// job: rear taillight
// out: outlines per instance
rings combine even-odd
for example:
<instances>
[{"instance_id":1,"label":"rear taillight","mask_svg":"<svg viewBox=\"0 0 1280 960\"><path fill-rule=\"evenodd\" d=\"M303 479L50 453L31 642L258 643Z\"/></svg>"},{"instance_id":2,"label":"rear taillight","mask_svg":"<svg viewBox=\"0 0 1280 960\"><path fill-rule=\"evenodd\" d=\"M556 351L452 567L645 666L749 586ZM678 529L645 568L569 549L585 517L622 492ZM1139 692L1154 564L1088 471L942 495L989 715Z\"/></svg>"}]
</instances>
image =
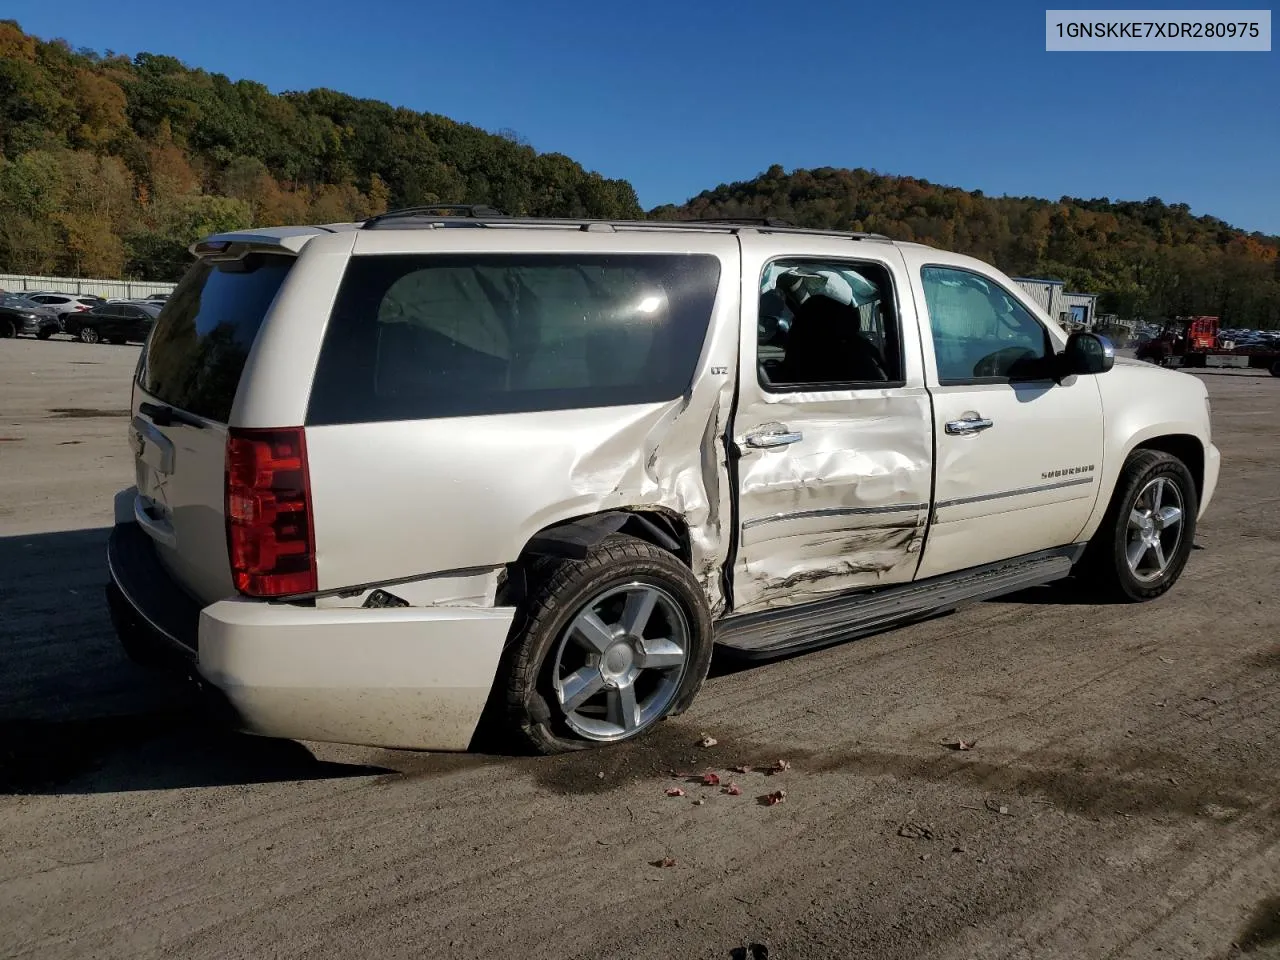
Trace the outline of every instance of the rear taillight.
<instances>
[{"instance_id":1,"label":"rear taillight","mask_svg":"<svg viewBox=\"0 0 1280 960\"><path fill-rule=\"evenodd\" d=\"M303 428L261 429L230 429L226 448L225 507L229 558L235 587L240 593L257 597L274 597L313 592L317 587L308 469Z\"/></svg>"}]
</instances>

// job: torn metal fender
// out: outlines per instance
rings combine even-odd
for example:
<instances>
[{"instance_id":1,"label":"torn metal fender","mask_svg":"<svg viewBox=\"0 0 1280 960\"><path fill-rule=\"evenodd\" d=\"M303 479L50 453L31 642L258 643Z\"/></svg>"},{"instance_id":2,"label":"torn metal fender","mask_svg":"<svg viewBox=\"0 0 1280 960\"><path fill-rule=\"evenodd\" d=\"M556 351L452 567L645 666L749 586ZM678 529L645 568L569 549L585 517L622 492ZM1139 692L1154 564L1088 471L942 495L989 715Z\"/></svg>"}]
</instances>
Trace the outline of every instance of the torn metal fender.
<instances>
[{"instance_id":1,"label":"torn metal fender","mask_svg":"<svg viewBox=\"0 0 1280 960\"><path fill-rule=\"evenodd\" d=\"M610 511L561 524L540 532L529 542L526 552L535 555L564 557L574 559L584 559L592 548L605 540L609 535L619 532L630 525L635 535L655 543L676 555L683 555L687 552L684 543L666 530L662 524L649 517L642 511Z\"/></svg>"}]
</instances>

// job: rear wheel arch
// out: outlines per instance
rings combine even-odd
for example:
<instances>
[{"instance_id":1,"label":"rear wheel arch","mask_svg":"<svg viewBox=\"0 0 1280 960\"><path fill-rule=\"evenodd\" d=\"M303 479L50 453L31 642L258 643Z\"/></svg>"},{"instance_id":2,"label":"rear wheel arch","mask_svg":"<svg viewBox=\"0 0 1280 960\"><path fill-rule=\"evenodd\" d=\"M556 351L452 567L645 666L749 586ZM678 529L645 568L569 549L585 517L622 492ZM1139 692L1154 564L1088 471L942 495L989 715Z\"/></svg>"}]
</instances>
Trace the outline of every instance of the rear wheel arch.
<instances>
[{"instance_id":1,"label":"rear wheel arch","mask_svg":"<svg viewBox=\"0 0 1280 960\"><path fill-rule=\"evenodd\" d=\"M687 567L692 565L692 549L689 528L683 517L673 511L656 507L626 507L562 520L543 528L533 535L521 550L517 560L508 564L499 601L517 605L527 596L540 574L562 560L584 559L591 550L614 534L623 534L653 545L671 554Z\"/></svg>"}]
</instances>

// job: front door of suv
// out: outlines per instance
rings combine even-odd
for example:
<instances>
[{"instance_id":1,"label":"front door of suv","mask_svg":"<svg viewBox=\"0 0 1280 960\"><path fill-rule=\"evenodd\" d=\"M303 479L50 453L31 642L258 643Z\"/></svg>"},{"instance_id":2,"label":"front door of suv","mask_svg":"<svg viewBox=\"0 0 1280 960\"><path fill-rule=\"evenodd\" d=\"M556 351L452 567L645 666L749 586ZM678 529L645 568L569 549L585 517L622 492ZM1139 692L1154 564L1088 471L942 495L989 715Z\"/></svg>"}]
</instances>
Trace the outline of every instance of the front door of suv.
<instances>
[{"instance_id":1,"label":"front door of suv","mask_svg":"<svg viewBox=\"0 0 1280 960\"><path fill-rule=\"evenodd\" d=\"M895 246L872 240L838 241L848 249L832 257L832 239L775 234L742 234L743 280L738 404L733 427L737 493L737 540L732 572L734 613L745 613L808 601L839 592L910 581L915 574L928 515L932 470L931 416L917 336L904 336L901 305L912 302L903 261Z\"/></svg>"},{"instance_id":2,"label":"front door of suv","mask_svg":"<svg viewBox=\"0 0 1280 960\"><path fill-rule=\"evenodd\" d=\"M1072 543L1084 527L1097 499L1102 468L1104 429L1101 397L1094 376L1073 376L1057 383L1050 374L1055 343L1028 303L1013 292L1014 285L980 266L934 263L927 247L904 251L920 308L926 364L933 401L937 464L934 513L918 576L923 578Z\"/></svg>"}]
</instances>

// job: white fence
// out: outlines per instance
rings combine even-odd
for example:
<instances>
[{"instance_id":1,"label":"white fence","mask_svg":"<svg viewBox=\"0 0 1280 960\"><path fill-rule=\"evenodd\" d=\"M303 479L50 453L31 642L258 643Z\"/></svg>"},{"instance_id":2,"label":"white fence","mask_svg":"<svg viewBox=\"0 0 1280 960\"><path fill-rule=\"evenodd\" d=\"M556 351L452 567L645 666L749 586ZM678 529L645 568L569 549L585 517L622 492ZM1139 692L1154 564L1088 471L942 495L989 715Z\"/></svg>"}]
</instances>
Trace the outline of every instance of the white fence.
<instances>
[{"instance_id":1,"label":"white fence","mask_svg":"<svg viewBox=\"0 0 1280 960\"><path fill-rule=\"evenodd\" d=\"M30 276L0 274L0 291L13 293L42 291L72 294L91 294L107 298L144 298L155 293L170 293L175 288L175 283L142 281Z\"/></svg>"}]
</instances>

